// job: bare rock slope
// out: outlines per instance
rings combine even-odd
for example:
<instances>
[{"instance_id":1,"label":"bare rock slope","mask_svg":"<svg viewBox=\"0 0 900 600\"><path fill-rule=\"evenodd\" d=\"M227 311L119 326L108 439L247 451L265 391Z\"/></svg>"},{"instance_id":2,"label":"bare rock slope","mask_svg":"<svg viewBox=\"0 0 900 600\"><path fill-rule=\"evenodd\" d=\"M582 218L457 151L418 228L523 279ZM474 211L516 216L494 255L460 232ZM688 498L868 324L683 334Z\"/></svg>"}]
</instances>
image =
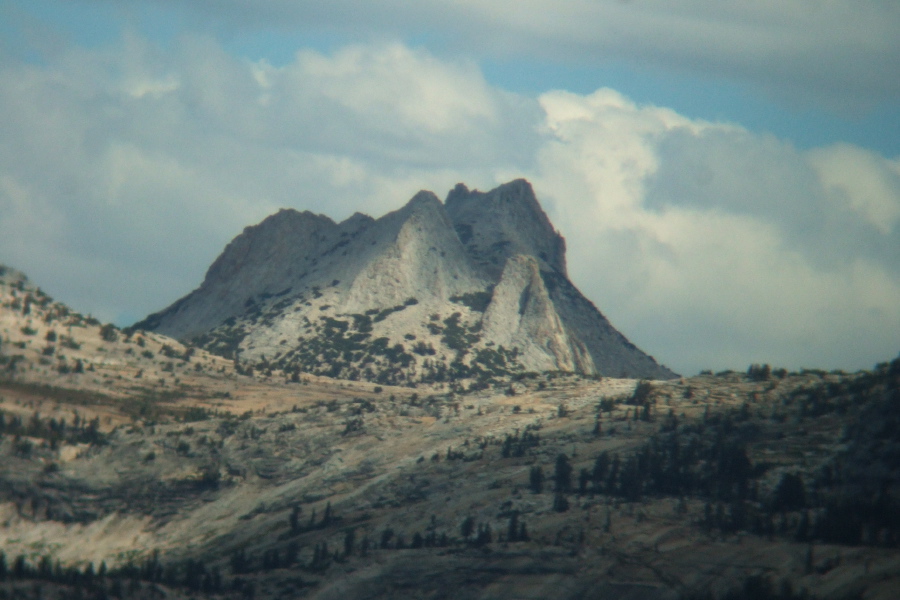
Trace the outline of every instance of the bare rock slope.
<instances>
[{"instance_id":1,"label":"bare rock slope","mask_svg":"<svg viewBox=\"0 0 900 600\"><path fill-rule=\"evenodd\" d=\"M283 210L237 236L211 266L200 288L134 326L191 342L259 369L304 372L390 384L469 380L482 382L518 372L555 370L626 377L664 379L675 374L632 345L567 279L564 241L541 208L528 181L516 180L485 193L457 184L443 204L432 192L420 191L402 208L377 219L359 213L340 223L314 213Z\"/></svg>"}]
</instances>

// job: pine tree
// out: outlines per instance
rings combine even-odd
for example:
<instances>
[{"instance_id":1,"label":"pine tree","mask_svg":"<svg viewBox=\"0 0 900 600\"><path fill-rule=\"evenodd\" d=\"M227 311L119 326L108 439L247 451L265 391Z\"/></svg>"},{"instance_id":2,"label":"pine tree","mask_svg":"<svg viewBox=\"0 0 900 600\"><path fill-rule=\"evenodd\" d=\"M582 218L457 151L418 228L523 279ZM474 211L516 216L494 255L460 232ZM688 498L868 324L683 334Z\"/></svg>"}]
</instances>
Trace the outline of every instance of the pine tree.
<instances>
[{"instance_id":1,"label":"pine tree","mask_svg":"<svg viewBox=\"0 0 900 600\"><path fill-rule=\"evenodd\" d=\"M543 472L540 466L533 466L530 471L530 488L533 494L541 494L543 487Z\"/></svg>"},{"instance_id":2,"label":"pine tree","mask_svg":"<svg viewBox=\"0 0 900 600\"><path fill-rule=\"evenodd\" d=\"M355 539L355 529L351 528L346 532L344 540L344 556L348 557L352 555L354 549Z\"/></svg>"},{"instance_id":3,"label":"pine tree","mask_svg":"<svg viewBox=\"0 0 900 600\"><path fill-rule=\"evenodd\" d=\"M569 508L569 502L565 495L561 493L556 493L553 504L553 509L558 512L566 512Z\"/></svg>"},{"instance_id":4,"label":"pine tree","mask_svg":"<svg viewBox=\"0 0 900 600\"><path fill-rule=\"evenodd\" d=\"M291 533L295 534L300 531L299 518L302 508L296 504L292 507L292 511L289 520Z\"/></svg>"},{"instance_id":5,"label":"pine tree","mask_svg":"<svg viewBox=\"0 0 900 600\"><path fill-rule=\"evenodd\" d=\"M331 524L333 518L331 505L330 500L326 506L325 512L320 526L324 528Z\"/></svg>"},{"instance_id":6,"label":"pine tree","mask_svg":"<svg viewBox=\"0 0 900 600\"><path fill-rule=\"evenodd\" d=\"M591 474L591 478L593 483L594 492L600 492L601 490L609 468L609 461L610 463L608 452L604 451L596 458Z\"/></svg>"},{"instance_id":7,"label":"pine tree","mask_svg":"<svg viewBox=\"0 0 900 600\"><path fill-rule=\"evenodd\" d=\"M460 526L460 532L464 540L468 541L468 539L472 534L475 528L475 522L473 517L469 516L464 520Z\"/></svg>"},{"instance_id":8,"label":"pine tree","mask_svg":"<svg viewBox=\"0 0 900 600\"><path fill-rule=\"evenodd\" d=\"M247 558L245 550L242 548L233 553L231 557L231 570L233 575L240 575L249 572L249 562Z\"/></svg>"},{"instance_id":9,"label":"pine tree","mask_svg":"<svg viewBox=\"0 0 900 600\"><path fill-rule=\"evenodd\" d=\"M530 541L530 536L529 536L525 522L521 522L520 529L518 535L518 541Z\"/></svg>"},{"instance_id":10,"label":"pine tree","mask_svg":"<svg viewBox=\"0 0 900 600\"><path fill-rule=\"evenodd\" d=\"M564 454L560 453L556 460L554 475L555 491L559 493L567 493L571 491L572 487L572 467L568 461L568 457Z\"/></svg>"},{"instance_id":11,"label":"pine tree","mask_svg":"<svg viewBox=\"0 0 900 600\"><path fill-rule=\"evenodd\" d=\"M13 565L13 574L16 579L22 579L26 577L29 573L29 569L24 555L20 554L16 558Z\"/></svg>"},{"instance_id":12,"label":"pine tree","mask_svg":"<svg viewBox=\"0 0 900 600\"><path fill-rule=\"evenodd\" d=\"M510 517L508 528L507 539L510 542L514 542L518 541L519 528L518 519L518 511L514 511Z\"/></svg>"},{"instance_id":13,"label":"pine tree","mask_svg":"<svg viewBox=\"0 0 900 600\"><path fill-rule=\"evenodd\" d=\"M487 524L478 526L478 531L475 542L475 545L480 547L489 544L493 541L493 536L490 524Z\"/></svg>"},{"instance_id":14,"label":"pine tree","mask_svg":"<svg viewBox=\"0 0 900 600\"><path fill-rule=\"evenodd\" d=\"M392 538L393 538L394 534L393 530L391 528L387 528L382 531L380 547L383 549L387 549Z\"/></svg>"}]
</instances>

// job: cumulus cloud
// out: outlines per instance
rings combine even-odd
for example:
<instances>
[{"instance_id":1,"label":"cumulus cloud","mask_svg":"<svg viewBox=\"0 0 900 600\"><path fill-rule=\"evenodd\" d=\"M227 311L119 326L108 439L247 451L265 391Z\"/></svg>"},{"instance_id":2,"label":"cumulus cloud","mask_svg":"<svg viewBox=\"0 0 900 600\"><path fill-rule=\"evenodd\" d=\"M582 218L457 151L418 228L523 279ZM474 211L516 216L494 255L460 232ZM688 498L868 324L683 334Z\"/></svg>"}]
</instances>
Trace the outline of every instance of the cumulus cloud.
<instances>
[{"instance_id":1,"label":"cumulus cloud","mask_svg":"<svg viewBox=\"0 0 900 600\"><path fill-rule=\"evenodd\" d=\"M700 363L718 369L757 360L793 366L842 366L853 356L857 367L896 354L900 315L896 300L900 295L900 238L894 226L900 191L895 162L859 148L838 145L806 152L766 135L756 135L735 126L690 120L662 108L637 106L609 89L586 96L555 92L541 97L553 138L543 147L536 181L542 196L554 202L558 223L568 235L572 276L642 348L667 347L663 358L684 371Z\"/></svg>"},{"instance_id":2,"label":"cumulus cloud","mask_svg":"<svg viewBox=\"0 0 900 600\"><path fill-rule=\"evenodd\" d=\"M900 160L883 160L877 155L864 149L845 144L839 144L834 146L815 150L810 153L810 161L821 180L829 197L835 204L849 209L885 236L895 231L900 221L900 197L896 194L900 186Z\"/></svg>"},{"instance_id":3,"label":"cumulus cloud","mask_svg":"<svg viewBox=\"0 0 900 600\"><path fill-rule=\"evenodd\" d=\"M790 366L864 367L896 355L900 329L900 165L863 148L841 145L804 151L771 136L753 134L738 126L694 120L662 107L639 106L613 90L602 89L588 96L556 91L531 99L492 88L472 62L443 59L398 43L355 44L327 54L305 50L281 67L233 57L211 38L186 36L163 48L132 34L113 47L64 51L43 64L9 61L0 67L0 260L24 270L57 297L106 320L132 321L161 308L198 285L207 266L235 234L284 205L344 218L357 210L377 216L400 206L422 187L443 194L459 181L483 189L516 177L529 177L557 227L567 237L572 278L629 338L673 368L692 374L701 368L742 368L754 360Z\"/></svg>"}]
</instances>

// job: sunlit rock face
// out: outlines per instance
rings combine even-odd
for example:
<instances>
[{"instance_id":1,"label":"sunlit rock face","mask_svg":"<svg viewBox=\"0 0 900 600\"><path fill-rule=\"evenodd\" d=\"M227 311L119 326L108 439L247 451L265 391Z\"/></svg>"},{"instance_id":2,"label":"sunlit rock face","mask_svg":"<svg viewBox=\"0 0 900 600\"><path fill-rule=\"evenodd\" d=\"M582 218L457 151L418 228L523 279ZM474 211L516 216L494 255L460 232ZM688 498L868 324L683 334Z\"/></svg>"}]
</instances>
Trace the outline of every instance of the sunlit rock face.
<instances>
[{"instance_id":1,"label":"sunlit rock face","mask_svg":"<svg viewBox=\"0 0 900 600\"><path fill-rule=\"evenodd\" d=\"M555 370L634 378L671 378L675 374L635 347L572 285L566 272L565 241L546 216L527 180L516 180L484 193L458 184L443 203L432 192L420 191L402 208L376 219L357 213L341 223L307 212L284 209L239 234L215 261L198 289L135 326L194 343L236 360L265 368L395 384L473 379L482 381L519 372Z\"/></svg>"}]
</instances>

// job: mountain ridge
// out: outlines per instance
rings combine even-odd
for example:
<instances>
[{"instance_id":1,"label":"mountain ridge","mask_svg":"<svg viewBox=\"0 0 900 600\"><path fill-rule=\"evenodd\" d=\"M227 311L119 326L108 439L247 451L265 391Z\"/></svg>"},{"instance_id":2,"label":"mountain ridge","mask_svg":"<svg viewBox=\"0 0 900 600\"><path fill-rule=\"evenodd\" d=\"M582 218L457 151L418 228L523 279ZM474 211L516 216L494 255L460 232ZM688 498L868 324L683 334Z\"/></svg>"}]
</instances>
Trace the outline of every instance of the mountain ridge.
<instances>
[{"instance_id":1,"label":"mountain ridge","mask_svg":"<svg viewBox=\"0 0 900 600\"><path fill-rule=\"evenodd\" d=\"M462 379L484 382L498 376L531 371L566 371L608 376L665 379L676 375L630 343L567 278L564 237L555 230L528 182L520 178L483 193L458 183L443 203L432 191L419 191L404 206L377 219L358 213L339 223L323 215L284 209L239 234L213 263L198 288L169 307L135 324L133 328L153 330L267 370L272 368L394 384L430 383Z\"/></svg>"}]
</instances>

